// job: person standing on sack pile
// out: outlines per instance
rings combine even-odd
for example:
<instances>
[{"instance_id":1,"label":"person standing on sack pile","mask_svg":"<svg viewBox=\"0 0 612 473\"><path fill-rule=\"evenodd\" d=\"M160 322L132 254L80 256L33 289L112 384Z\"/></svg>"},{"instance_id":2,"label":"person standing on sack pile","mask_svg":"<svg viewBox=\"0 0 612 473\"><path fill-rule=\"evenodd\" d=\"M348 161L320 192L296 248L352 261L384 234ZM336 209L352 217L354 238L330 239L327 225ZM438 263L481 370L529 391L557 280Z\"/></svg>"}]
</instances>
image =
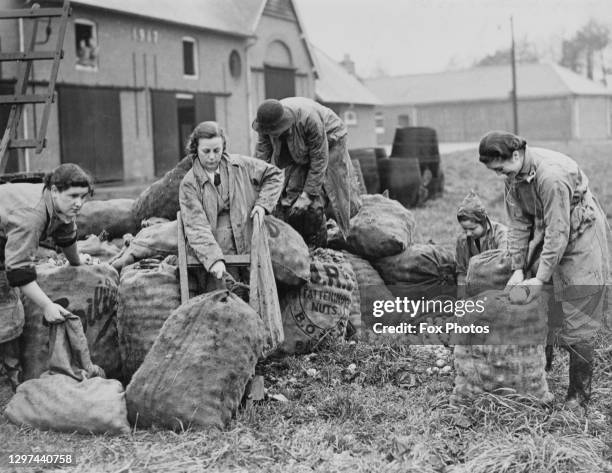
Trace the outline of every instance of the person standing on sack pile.
<instances>
[{"instance_id":1,"label":"person standing on sack pile","mask_svg":"<svg viewBox=\"0 0 612 473\"><path fill-rule=\"evenodd\" d=\"M280 201L276 211L277 216L288 223L300 233L309 246L324 247L327 243L326 219L325 210L328 200L339 228L345 239L348 234L351 216L355 215L362 204L355 186L350 184L354 173L347 147L347 128L339 117L330 109L310 99L302 97L291 97L280 100L266 99L259 107L252 127L259 134L255 153L257 158L274 164L285 171L285 178Z\"/></svg>"},{"instance_id":2,"label":"person standing on sack pile","mask_svg":"<svg viewBox=\"0 0 612 473\"><path fill-rule=\"evenodd\" d=\"M45 176L42 188L39 184L20 183L0 185L0 298L0 306L5 309L0 311L0 362L15 389L19 382L20 368L19 359L20 353L18 340L24 324L24 313L19 298L19 291L42 309L45 320L50 324L63 322L69 311L51 301L36 282L35 255L41 241L51 237L64 254L71 265L76 266L82 264L76 245L77 236L76 217L80 213L85 197L93 195L93 179L76 164L67 163L59 166Z\"/></svg>"},{"instance_id":3,"label":"person standing on sack pile","mask_svg":"<svg viewBox=\"0 0 612 473\"><path fill-rule=\"evenodd\" d=\"M491 131L481 139L479 147L480 161L490 169L505 176L506 209L510 220L509 249L513 273L507 284L507 289L518 284L526 289L528 303L541 292L544 284L552 279L555 299L560 302L561 310L558 330L554 334L558 343L570 352L569 385L565 403L568 408L586 407L591 395L595 336L602 326L608 268L607 223L605 214L590 190L588 179L574 160L564 154L543 148L528 147L525 139L508 132ZM525 273L531 269L536 274L525 280ZM539 258L537 269L530 266Z\"/></svg>"},{"instance_id":4,"label":"person standing on sack pile","mask_svg":"<svg viewBox=\"0 0 612 473\"><path fill-rule=\"evenodd\" d=\"M507 227L499 222L491 221L482 202L474 191L470 191L459 206L456 218L464 231L457 237L456 246L456 272L459 298L465 298L466 294L465 290L466 276L470 258L488 250L497 249L505 249L507 245Z\"/></svg>"}]
</instances>

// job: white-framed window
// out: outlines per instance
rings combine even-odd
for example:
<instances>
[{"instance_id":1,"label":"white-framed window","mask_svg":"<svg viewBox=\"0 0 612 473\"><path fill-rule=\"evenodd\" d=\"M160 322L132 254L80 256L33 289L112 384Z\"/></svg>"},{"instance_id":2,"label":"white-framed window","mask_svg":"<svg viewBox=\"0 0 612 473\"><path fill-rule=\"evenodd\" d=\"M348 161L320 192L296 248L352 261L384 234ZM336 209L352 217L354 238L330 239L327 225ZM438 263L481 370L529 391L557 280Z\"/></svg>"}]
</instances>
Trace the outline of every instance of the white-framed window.
<instances>
[{"instance_id":1,"label":"white-framed window","mask_svg":"<svg viewBox=\"0 0 612 473\"><path fill-rule=\"evenodd\" d=\"M399 115L398 116L398 127L407 127L411 126L411 116L408 114L401 114Z\"/></svg>"},{"instance_id":2,"label":"white-framed window","mask_svg":"<svg viewBox=\"0 0 612 473\"><path fill-rule=\"evenodd\" d=\"M357 115L355 111L353 110L346 110L344 113L344 121L347 126L355 126L358 124Z\"/></svg>"},{"instance_id":3,"label":"white-framed window","mask_svg":"<svg viewBox=\"0 0 612 473\"><path fill-rule=\"evenodd\" d=\"M385 132L384 118L384 114L381 112L376 112L375 115L375 130L376 134L384 134Z\"/></svg>"},{"instance_id":4,"label":"white-framed window","mask_svg":"<svg viewBox=\"0 0 612 473\"><path fill-rule=\"evenodd\" d=\"M97 27L95 23L86 19L75 19L74 23L75 33L75 48L77 61L76 62L76 68L80 70L86 70L97 71L98 67L99 47L97 39Z\"/></svg>"},{"instance_id":5,"label":"white-framed window","mask_svg":"<svg viewBox=\"0 0 612 473\"><path fill-rule=\"evenodd\" d=\"M197 78L198 74L197 51L197 43L195 39L191 37L182 37L183 63L183 74L185 78Z\"/></svg>"}]
</instances>

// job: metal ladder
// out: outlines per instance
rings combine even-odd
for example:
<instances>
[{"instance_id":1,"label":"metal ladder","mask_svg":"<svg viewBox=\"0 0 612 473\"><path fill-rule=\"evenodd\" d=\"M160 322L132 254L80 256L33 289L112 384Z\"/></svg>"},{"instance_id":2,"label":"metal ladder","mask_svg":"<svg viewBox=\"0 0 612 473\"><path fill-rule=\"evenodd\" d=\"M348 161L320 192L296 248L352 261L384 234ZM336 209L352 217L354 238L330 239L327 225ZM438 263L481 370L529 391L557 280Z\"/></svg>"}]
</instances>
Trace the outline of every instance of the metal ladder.
<instances>
[{"instance_id":1,"label":"metal ladder","mask_svg":"<svg viewBox=\"0 0 612 473\"><path fill-rule=\"evenodd\" d=\"M36 153L40 153L46 144L46 132L52 103L54 102L55 87L60 61L63 56L63 44L69 16L71 14L69 0L63 0L63 7L51 8L42 8L36 3L29 9L19 9L0 11L0 20L15 19L33 19L31 39L24 52L0 52L0 62L18 62L17 79L13 95L0 95L0 105L10 104L11 108L5 132L0 143L0 174L4 173L8 159L8 149L15 149L36 148ZM60 18L57 42L54 50L44 51L34 51L38 28L39 18ZM41 122L35 137L30 139L18 139L17 134L23 110L27 104L44 104ZM42 60L48 60L53 61L47 90L45 94L27 94L28 81L32 68L32 62Z\"/></svg>"}]
</instances>

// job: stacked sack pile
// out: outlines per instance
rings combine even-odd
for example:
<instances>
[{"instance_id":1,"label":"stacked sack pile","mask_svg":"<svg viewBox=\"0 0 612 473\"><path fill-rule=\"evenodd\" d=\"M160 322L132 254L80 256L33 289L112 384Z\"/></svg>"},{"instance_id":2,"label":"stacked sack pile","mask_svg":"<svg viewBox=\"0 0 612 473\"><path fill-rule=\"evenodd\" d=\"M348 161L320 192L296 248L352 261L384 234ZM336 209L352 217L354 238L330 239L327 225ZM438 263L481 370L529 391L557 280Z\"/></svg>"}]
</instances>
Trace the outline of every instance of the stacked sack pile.
<instances>
[{"instance_id":1,"label":"stacked sack pile","mask_svg":"<svg viewBox=\"0 0 612 473\"><path fill-rule=\"evenodd\" d=\"M264 325L259 315L249 304L226 289L197 296L181 305L177 263L178 239L178 187L190 164L184 160L136 198L86 202L78 221L80 252L90 255L89 264L70 268L53 249L41 249L37 270L39 284L50 297L80 318L92 363L128 387L118 393L127 403L127 415L134 426L156 425L176 429L194 426L224 427L238 407L265 347ZM370 340L373 301L395 299L392 289L398 287L424 294L454 283L453 255L434 245L414 244L415 222L411 213L395 200L376 194L363 196L363 207L352 219L348 239L330 237L330 248L309 249L300 235L291 226L272 216L265 217L272 267L279 296L285 336L277 354L308 353L324 343L336 343L347 338ZM24 329L24 366L27 379L34 379L53 368L49 364L53 344L38 309L26 303L26 325ZM126 432L124 424L114 432Z\"/></svg>"}]
</instances>

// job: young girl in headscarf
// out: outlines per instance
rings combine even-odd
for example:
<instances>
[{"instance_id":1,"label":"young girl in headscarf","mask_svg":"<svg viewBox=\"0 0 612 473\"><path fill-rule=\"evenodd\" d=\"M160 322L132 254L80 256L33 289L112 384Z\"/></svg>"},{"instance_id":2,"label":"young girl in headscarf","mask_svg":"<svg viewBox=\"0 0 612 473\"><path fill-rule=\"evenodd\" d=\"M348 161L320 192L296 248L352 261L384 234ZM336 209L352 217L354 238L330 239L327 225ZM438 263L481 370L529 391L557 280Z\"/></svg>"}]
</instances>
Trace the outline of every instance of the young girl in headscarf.
<instances>
[{"instance_id":1,"label":"young girl in headscarf","mask_svg":"<svg viewBox=\"0 0 612 473\"><path fill-rule=\"evenodd\" d=\"M505 248L507 244L507 228L501 223L490 220L484 206L476 193L472 190L464 199L457 212L457 218L463 231L457 238L456 249L456 269L458 289L458 296L461 298L465 296L465 281L470 258L483 252L492 249Z\"/></svg>"}]
</instances>

